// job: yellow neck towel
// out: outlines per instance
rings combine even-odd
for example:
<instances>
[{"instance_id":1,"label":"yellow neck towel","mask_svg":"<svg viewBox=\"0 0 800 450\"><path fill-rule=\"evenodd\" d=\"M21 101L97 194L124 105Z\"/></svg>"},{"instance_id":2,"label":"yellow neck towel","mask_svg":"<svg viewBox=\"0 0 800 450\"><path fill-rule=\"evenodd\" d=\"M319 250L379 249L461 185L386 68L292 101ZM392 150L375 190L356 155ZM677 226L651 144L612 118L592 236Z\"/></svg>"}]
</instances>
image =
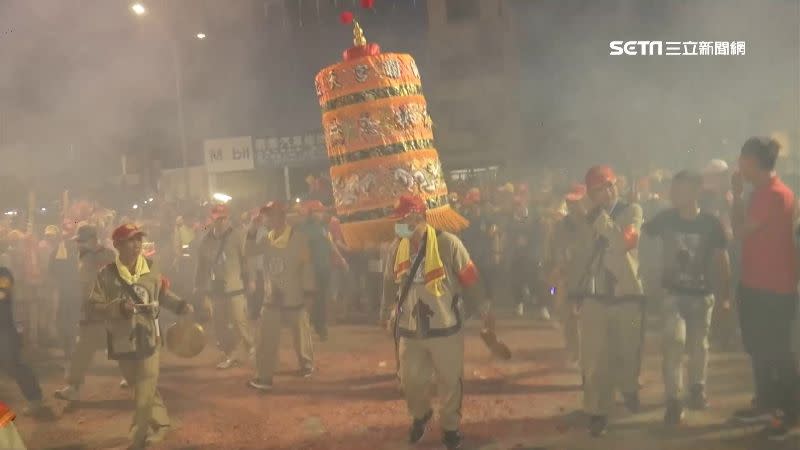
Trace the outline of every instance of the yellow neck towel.
<instances>
[{"instance_id":1,"label":"yellow neck towel","mask_svg":"<svg viewBox=\"0 0 800 450\"><path fill-rule=\"evenodd\" d=\"M430 293L437 297L442 296L442 289L441 284L445 277L445 273L444 266L439 253L436 231L432 226L427 225L427 238L425 252L424 268L423 266L425 284ZM410 272L412 263L411 258L411 247L409 239L405 238L399 242L394 265L395 279L399 284L403 275L407 274L413 277L416 274L408 274Z\"/></svg>"},{"instance_id":2,"label":"yellow neck towel","mask_svg":"<svg viewBox=\"0 0 800 450\"><path fill-rule=\"evenodd\" d=\"M288 245L289 239L291 235L292 227L287 225L279 236L276 234L274 230L268 233L268 238L272 246L281 249L285 249Z\"/></svg>"},{"instance_id":3,"label":"yellow neck towel","mask_svg":"<svg viewBox=\"0 0 800 450\"><path fill-rule=\"evenodd\" d=\"M136 262L134 273L131 273L129 269L121 262L118 255L115 262L118 273L123 280L129 284L135 284L144 275L150 272L149 267L145 258L143 255L139 255Z\"/></svg>"},{"instance_id":4,"label":"yellow neck towel","mask_svg":"<svg viewBox=\"0 0 800 450\"><path fill-rule=\"evenodd\" d=\"M65 244L63 240L59 242L57 250L55 257L56 260L66 260L67 258L67 249Z\"/></svg>"}]
</instances>

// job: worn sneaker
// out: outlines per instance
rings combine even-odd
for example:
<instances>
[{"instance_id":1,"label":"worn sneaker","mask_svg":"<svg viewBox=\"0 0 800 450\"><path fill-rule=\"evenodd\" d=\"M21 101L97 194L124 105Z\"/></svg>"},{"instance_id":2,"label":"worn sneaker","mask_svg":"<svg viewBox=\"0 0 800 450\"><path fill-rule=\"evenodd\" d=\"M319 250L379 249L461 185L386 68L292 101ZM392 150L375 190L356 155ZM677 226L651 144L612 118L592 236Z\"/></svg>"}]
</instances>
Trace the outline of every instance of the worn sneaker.
<instances>
[{"instance_id":1,"label":"worn sneaker","mask_svg":"<svg viewBox=\"0 0 800 450\"><path fill-rule=\"evenodd\" d=\"M129 384L126 379L123 378L120 382L119 385L120 388L125 389L129 387Z\"/></svg>"},{"instance_id":2,"label":"worn sneaker","mask_svg":"<svg viewBox=\"0 0 800 450\"><path fill-rule=\"evenodd\" d=\"M623 393L624 403L626 408L630 412L635 414L639 412L641 405L639 395L637 391L633 393Z\"/></svg>"},{"instance_id":3,"label":"worn sneaker","mask_svg":"<svg viewBox=\"0 0 800 450\"><path fill-rule=\"evenodd\" d=\"M301 377L306 378L310 378L314 375L315 370L313 366L312 367L308 367L301 369L300 373Z\"/></svg>"},{"instance_id":4,"label":"worn sneaker","mask_svg":"<svg viewBox=\"0 0 800 450\"><path fill-rule=\"evenodd\" d=\"M734 422L744 424L752 424L769 422L768 421L773 417L769 412L759 408L752 408L748 409L740 410L734 412L732 419Z\"/></svg>"},{"instance_id":5,"label":"worn sneaker","mask_svg":"<svg viewBox=\"0 0 800 450\"><path fill-rule=\"evenodd\" d=\"M166 437L167 434L170 430L170 426L160 426L151 432L146 439L146 444L153 444L162 442Z\"/></svg>"},{"instance_id":6,"label":"worn sneaker","mask_svg":"<svg viewBox=\"0 0 800 450\"><path fill-rule=\"evenodd\" d=\"M770 424L766 426L762 433L768 440L775 441L783 441L790 435L793 429L797 424L797 420L790 420L782 416L774 415Z\"/></svg>"},{"instance_id":7,"label":"worn sneaker","mask_svg":"<svg viewBox=\"0 0 800 450\"><path fill-rule=\"evenodd\" d=\"M462 450L463 437L459 431L444 431L443 442L448 450Z\"/></svg>"},{"instance_id":8,"label":"worn sneaker","mask_svg":"<svg viewBox=\"0 0 800 450\"><path fill-rule=\"evenodd\" d=\"M427 430L428 424L433 415L433 411L431 409L424 417L420 419L414 419L411 427L409 433L409 443L414 444L418 443L424 436Z\"/></svg>"},{"instance_id":9,"label":"worn sneaker","mask_svg":"<svg viewBox=\"0 0 800 450\"><path fill-rule=\"evenodd\" d=\"M693 410L704 410L709 407L709 403L706 396L704 386L700 384L692 386L688 402L688 407Z\"/></svg>"},{"instance_id":10,"label":"worn sneaker","mask_svg":"<svg viewBox=\"0 0 800 450\"><path fill-rule=\"evenodd\" d=\"M239 365L239 361L233 358L228 358L220 362L216 367L216 368L222 370L226 370L235 367Z\"/></svg>"},{"instance_id":11,"label":"worn sneaker","mask_svg":"<svg viewBox=\"0 0 800 450\"><path fill-rule=\"evenodd\" d=\"M604 416L591 416L589 426L589 432L592 437L599 437L605 435L607 431L608 425L608 419Z\"/></svg>"},{"instance_id":12,"label":"worn sneaker","mask_svg":"<svg viewBox=\"0 0 800 450\"><path fill-rule=\"evenodd\" d=\"M255 389L263 392L267 392L273 389L273 385L272 380L264 380L256 378L248 381L248 386Z\"/></svg>"},{"instance_id":13,"label":"worn sneaker","mask_svg":"<svg viewBox=\"0 0 800 450\"><path fill-rule=\"evenodd\" d=\"M54 392L54 396L59 399L69 401L77 401L79 398L79 388L73 385L69 385L65 387Z\"/></svg>"},{"instance_id":14,"label":"worn sneaker","mask_svg":"<svg viewBox=\"0 0 800 450\"><path fill-rule=\"evenodd\" d=\"M684 416L684 410L682 405L680 401L676 399L672 399L667 401L665 413L664 417L664 421L665 425L672 426L676 426L681 424L683 420Z\"/></svg>"}]
</instances>

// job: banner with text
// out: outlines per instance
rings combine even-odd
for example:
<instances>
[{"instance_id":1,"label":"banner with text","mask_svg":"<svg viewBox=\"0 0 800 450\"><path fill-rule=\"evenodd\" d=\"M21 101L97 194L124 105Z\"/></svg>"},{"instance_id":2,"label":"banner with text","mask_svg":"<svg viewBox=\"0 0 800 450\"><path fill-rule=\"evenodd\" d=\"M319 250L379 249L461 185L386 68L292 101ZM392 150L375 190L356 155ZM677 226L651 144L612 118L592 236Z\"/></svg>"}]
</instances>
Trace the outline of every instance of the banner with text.
<instances>
[{"instance_id":1,"label":"banner with text","mask_svg":"<svg viewBox=\"0 0 800 450\"><path fill-rule=\"evenodd\" d=\"M205 161L208 172L215 173L250 170L254 168L254 163L253 140L249 135L248 137L239 137L220 139L210 139L204 141L204 149Z\"/></svg>"},{"instance_id":2,"label":"banner with text","mask_svg":"<svg viewBox=\"0 0 800 450\"><path fill-rule=\"evenodd\" d=\"M255 166L260 167L270 168L291 167L298 167L328 162L324 136L320 133L311 133L301 136L255 138Z\"/></svg>"}]
</instances>

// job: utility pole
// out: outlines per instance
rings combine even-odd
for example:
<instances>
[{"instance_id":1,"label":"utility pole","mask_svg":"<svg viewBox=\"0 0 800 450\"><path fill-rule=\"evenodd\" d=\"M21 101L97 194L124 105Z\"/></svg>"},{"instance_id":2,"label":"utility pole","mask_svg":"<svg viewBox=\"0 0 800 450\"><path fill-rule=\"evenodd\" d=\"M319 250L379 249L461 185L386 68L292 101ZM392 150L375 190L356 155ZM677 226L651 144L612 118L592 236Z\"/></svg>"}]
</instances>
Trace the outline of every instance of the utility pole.
<instances>
[{"instance_id":1,"label":"utility pole","mask_svg":"<svg viewBox=\"0 0 800 450\"><path fill-rule=\"evenodd\" d=\"M188 162L188 154L184 115L183 104L182 75L182 70L177 38L171 37L172 45L176 92L177 112L178 129L181 149L181 158L186 196L187 201L191 199L191 186Z\"/></svg>"}]
</instances>

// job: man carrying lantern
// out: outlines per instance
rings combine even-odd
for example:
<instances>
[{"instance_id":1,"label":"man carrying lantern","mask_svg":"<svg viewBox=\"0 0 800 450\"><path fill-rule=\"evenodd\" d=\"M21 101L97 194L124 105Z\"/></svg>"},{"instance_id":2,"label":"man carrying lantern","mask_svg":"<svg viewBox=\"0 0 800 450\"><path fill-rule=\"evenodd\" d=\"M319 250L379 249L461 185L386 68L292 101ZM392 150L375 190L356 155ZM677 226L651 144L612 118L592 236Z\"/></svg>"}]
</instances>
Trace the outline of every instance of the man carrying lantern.
<instances>
[{"instance_id":1,"label":"man carrying lantern","mask_svg":"<svg viewBox=\"0 0 800 450\"><path fill-rule=\"evenodd\" d=\"M439 384L442 401L440 409L441 422L444 433L443 441L449 450L460 449L462 444L460 429L462 399L464 339L462 330L465 319L480 309L485 316L489 314L483 287L479 280L478 272L461 240L453 234L435 229L426 220L427 205L420 196L403 195L393 213L397 238L390 251L384 275L384 295L395 299L384 298L383 305L394 305L399 348L398 352L399 372L409 412L413 420L409 433L409 442L413 444L421 440L433 413L431 407L431 383L434 376Z\"/></svg>"}]
</instances>

